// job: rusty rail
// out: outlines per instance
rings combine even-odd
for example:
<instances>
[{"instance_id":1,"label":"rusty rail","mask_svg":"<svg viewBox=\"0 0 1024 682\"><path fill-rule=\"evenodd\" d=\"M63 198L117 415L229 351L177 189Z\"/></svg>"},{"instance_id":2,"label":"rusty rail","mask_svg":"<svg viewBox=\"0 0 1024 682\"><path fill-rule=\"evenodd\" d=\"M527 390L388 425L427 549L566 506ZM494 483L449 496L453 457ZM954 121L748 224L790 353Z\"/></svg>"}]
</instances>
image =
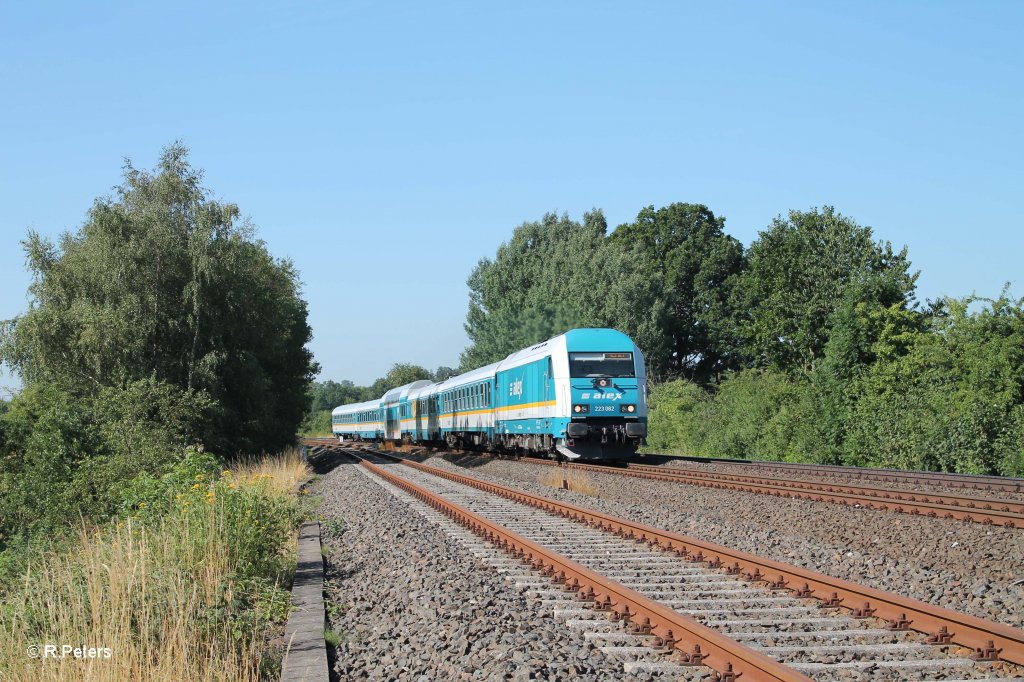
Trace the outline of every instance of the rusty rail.
<instances>
[{"instance_id":1,"label":"rusty rail","mask_svg":"<svg viewBox=\"0 0 1024 682\"><path fill-rule=\"evenodd\" d=\"M437 476L543 509L676 554L689 560L703 562L754 582L762 581L777 589L787 589L798 596L818 598L823 606L849 608L857 618L871 616L886 619L893 630L914 630L929 635L929 641L936 644L956 644L973 649L978 660L1003 660L1024 666L1024 631L1008 626L829 576L799 567L768 559L596 511L522 492L468 476L401 459L402 464Z\"/></svg>"},{"instance_id":2,"label":"rusty rail","mask_svg":"<svg viewBox=\"0 0 1024 682\"><path fill-rule=\"evenodd\" d=\"M946 472L934 472L918 470L905 470L886 468L815 464L744 459L687 456L678 459L696 462L732 465L780 471L786 471L825 477L852 478L875 482L899 484L919 484L951 488L1010 492L1019 493L1024 492L1024 478L1018 478L990 475L977 475ZM673 457L669 455L660 455L664 457Z\"/></svg>"},{"instance_id":3,"label":"rusty rail","mask_svg":"<svg viewBox=\"0 0 1024 682\"><path fill-rule=\"evenodd\" d=\"M548 466L560 466L565 468L706 487L831 503L938 518L953 519L1012 528L1024 528L1024 503L997 499L955 496L787 479L776 479L751 475L669 470L655 466L630 464L625 468L579 463L560 463L549 460L529 458L522 461ZM480 456L486 453L466 453Z\"/></svg>"},{"instance_id":4,"label":"rusty rail","mask_svg":"<svg viewBox=\"0 0 1024 682\"><path fill-rule=\"evenodd\" d=\"M810 678L734 640L627 587L605 577L488 519L381 468L350 452L361 465L387 481L413 495L521 560L563 586L566 591L577 591L581 601L593 603L596 609L611 612L612 617L633 624L635 631L653 634L661 644L678 650L685 661L695 665L706 665L717 671L716 679L725 682L743 674L744 680L808 682ZM433 474L431 467L422 467Z\"/></svg>"},{"instance_id":5,"label":"rusty rail","mask_svg":"<svg viewBox=\"0 0 1024 682\"><path fill-rule=\"evenodd\" d=\"M690 476L715 480L725 480L756 484L765 483L799 489L816 490L823 489L828 492L847 493L876 497L884 501L930 502L972 509L1008 511L1024 513L1024 502L991 498L900 490L889 488L814 481L749 474L734 474L686 470L674 470L651 465L629 464L626 470L650 473L660 473L672 476Z\"/></svg>"}]
</instances>

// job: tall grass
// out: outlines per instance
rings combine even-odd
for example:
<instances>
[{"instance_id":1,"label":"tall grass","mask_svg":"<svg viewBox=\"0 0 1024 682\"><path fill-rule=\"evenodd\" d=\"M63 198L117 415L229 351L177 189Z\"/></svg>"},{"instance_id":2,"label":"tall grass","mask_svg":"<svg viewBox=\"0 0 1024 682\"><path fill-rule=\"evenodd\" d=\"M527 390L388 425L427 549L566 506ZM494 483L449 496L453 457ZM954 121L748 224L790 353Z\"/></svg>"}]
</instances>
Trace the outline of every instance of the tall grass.
<instances>
[{"instance_id":1,"label":"tall grass","mask_svg":"<svg viewBox=\"0 0 1024 682\"><path fill-rule=\"evenodd\" d=\"M305 468L295 452L281 457L257 459L218 474L193 461L170 476L139 484L129 514L102 527L82 528L75 550L37 549L23 574L0 594L0 680L37 681L259 680L273 677L280 662L276 652L269 651L266 642L287 614L294 557L291 549L298 510L294 497L295 483L305 476ZM72 652L61 657L61 645L96 650L94 658L79 658ZM56 657L33 658L29 651L46 654L46 644L58 647Z\"/></svg>"},{"instance_id":2,"label":"tall grass","mask_svg":"<svg viewBox=\"0 0 1024 682\"><path fill-rule=\"evenodd\" d=\"M235 461L232 468L237 476L243 479L259 476L265 477L272 490L278 493L294 493L300 482L307 478L311 474L308 466L303 462L301 453L298 448L291 448L278 455L267 455L251 458L240 458Z\"/></svg>"}]
</instances>

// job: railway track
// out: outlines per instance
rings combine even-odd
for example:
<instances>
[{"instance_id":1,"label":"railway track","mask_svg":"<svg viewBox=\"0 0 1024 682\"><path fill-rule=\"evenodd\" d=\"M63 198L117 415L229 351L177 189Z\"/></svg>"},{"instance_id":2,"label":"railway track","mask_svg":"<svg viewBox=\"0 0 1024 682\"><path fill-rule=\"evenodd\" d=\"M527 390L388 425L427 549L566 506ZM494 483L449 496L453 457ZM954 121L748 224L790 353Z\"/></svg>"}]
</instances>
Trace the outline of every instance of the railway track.
<instances>
[{"instance_id":1,"label":"railway track","mask_svg":"<svg viewBox=\"0 0 1024 682\"><path fill-rule=\"evenodd\" d=\"M1024 479L996 476L879 468L780 462L761 460L691 457L676 457L665 455L650 455L664 462L676 460L712 464L732 465L742 468L750 467L760 470L775 471L820 477L867 481L877 483L914 486L931 486L949 489L974 490L997 492L1024 493Z\"/></svg>"},{"instance_id":2,"label":"railway track","mask_svg":"<svg viewBox=\"0 0 1024 682\"><path fill-rule=\"evenodd\" d=\"M912 600L586 509L534 496L466 476L403 460L400 464L373 464L366 459L384 454L336 448L360 459L364 467L473 531L482 540L502 548L531 569L535 578L523 582L537 597L565 604L562 611L576 614L576 624L594 628L586 636L610 652L647 659L642 665L683 670L693 664L710 665L723 682L743 673L745 680L766 679L974 679L992 676L1020 680L1018 665L1024 664L1024 632Z\"/></svg>"},{"instance_id":3,"label":"railway track","mask_svg":"<svg viewBox=\"0 0 1024 682\"><path fill-rule=\"evenodd\" d=\"M597 465L570 463L559 464L551 461L530 459L524 460L542 465L561 466L571 469L582 470L722 489L727 489L875 509L1003 526L1009 528L1024 528L1024 503L1005 500L968 496L904 491L886 488L828 483L791 479L712 472L681 470L649 465L630 464L623 468Z\"/></svg>"},{"instance_id":4,"label":"railway track","mask_svg":"<svg viewBox=\"0 0 1024 682\"><path fill-rule=\"evenodd\" d=\"M893 485L938 487L950 490L973 490L1024 494L1024 478L894 469L797 463L760 460L688 456L680 457L665 455L644 455L643 459L656 460L661 464L677 461L724 465L767 471L777 471L792 474L834 479L858 480ZM334 437L303 438L307 445L331 445L339 442ZM626 466L645 466L643 462L629 461ZM751 472L740 475L758 475Z\"/></svg>"},{"instance_id":5,"label":"railway track","mask_svg":"<svg viewBox=\"0 0 1024 682\"><path fill-rule=\"evenodd\" d=\"M812 481L745 474L735 474L681 469L633 463L620 467L593 464L565 463L525 457L522 461L545 466L559 466L571 470L587 471L684 484L824 502L869 509L904 513L1014 528L1024 528L1024 502L974 496L901 490L882 487ZM325 446L337 443L332 439L306 439L307 444L314 446ZM487 453L472 452L467 454L483 455Z\"/></svg>"}]
</instances>

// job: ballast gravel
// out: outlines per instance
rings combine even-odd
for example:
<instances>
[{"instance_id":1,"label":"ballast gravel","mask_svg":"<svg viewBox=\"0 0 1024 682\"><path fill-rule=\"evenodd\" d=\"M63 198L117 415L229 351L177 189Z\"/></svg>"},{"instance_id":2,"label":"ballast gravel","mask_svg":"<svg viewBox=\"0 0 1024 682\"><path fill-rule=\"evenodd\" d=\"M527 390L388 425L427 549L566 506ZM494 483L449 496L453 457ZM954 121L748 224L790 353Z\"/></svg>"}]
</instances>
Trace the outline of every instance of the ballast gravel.
<instances>
[{"instance_id":1,"label":"ballast gravel","mask_svg":"<svg viewBox=\"0 0 1024 682\"><path fill-rule=\"evenodd\" d=\"M942 519L920 518L905 514L841 507L833 504L632 478L619 475L587 472L583 477L596 488L597 496L545 485L557 468L523 461L449 455L428 458L423 463L455 471L535 494L594 509L733 548L907 596L1016 627L1024 627L1024 529L1009 529Z\"/></svg>"},{"instance_id":2,"label":"ballast gravel","mask_svg":"<svg viewBox=\"0 0 1024 682\"><path fill-rule=\"evenodd\" d=\"M623 674L623 664L606 656L576 632L555 621L550 611L515 591L513 586L436 526L358 470L358 465L342 463L322 477L312 490L323 497L319 511L327 566L325 592L330 627L340 640L331 650L334 680L589 680L647 679Z\"/></svg>"}]
</instances>

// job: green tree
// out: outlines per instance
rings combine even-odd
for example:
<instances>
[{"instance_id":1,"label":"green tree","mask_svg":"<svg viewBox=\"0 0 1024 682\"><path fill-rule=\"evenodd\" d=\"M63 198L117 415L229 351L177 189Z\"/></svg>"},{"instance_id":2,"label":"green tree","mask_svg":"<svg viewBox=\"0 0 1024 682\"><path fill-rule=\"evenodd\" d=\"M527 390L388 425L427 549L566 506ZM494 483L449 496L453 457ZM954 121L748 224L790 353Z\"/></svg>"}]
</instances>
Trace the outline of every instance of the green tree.
<instances>
[{"instance_id":1,"label":"green tree","mask_svg":"<svg viewBox=\"0 0 1024 682\"><path fill-rule=\"evenodd\" d=\"M58 246L30 231L24 245L33 279L29 292L33 303L27 313L5 324L0 339L0 358L18 370L27 385L57 382L79 395L95 396L105 387L119 387L150 377L187 391L204 391L217 406L199 438L217 452L275 450L291 442L308 406L307 386L316 369L306 345L311 337L305 302L301 299L297 272L290 262L273 258L234 205L215 201L201 185L202 174L188 165L186 147L175 143L164 150L153 174L125 164L123 181L112 197L97 199L80 230L62 235Z\"/></svg>"},{"instance_id":2,"label":"green tree","mask_svg":"<svg viewBox=\"0 0 1024 682\"><path fill-rule=\"evenodd\" d=\"M541 221L524 223L514 231L512 239L500 246L494 259L482 259L469 278L470 304L465 327L471 342L460 358L462 371L498 361L511 353L575 327L614 327L630 335L648 357L663 357L661 325L665 312L659 284L648 276L650 265L645 254L633 245L612 242L606 238L607 226L603 214L596 210L585 215L582 223L547 213Z\"/></svg>"},{"instance_id":3,"label":"green tree","mask_svg":"<svg viewBox=\"0 0 1024 682\"><path fill-rule=\"evenodd\" d=\"M861 226L827 206L823 210L790 211L787 219L776 218L768 230L762 232L747 252L747 267L737 284L734 307L745 312L737 320L736 333L749 360L756 365L770 365L781 369L811 372L822 358L831 330L830 323L848 288L859 283L872 282L863 292L874 296L874 303L884 307L912 300L917 274L911 274L906 248L896 254L888 242L874 242L871 228Z\"/></svg>"},{"instance_id":4,"label":"green tree","mask_svg":"<svg viewBox=\"0 0 1024 682\"><path fill-rule=\"evenodd\" d=\"M882 277L850 285L829 322L830 336L825 346L823 358L809 379L814 397L812 403L815 437L814 460L822 463L843 464L844 447L857 397L858 386L865 375L879 359L887 360L903 355L915 341L916 335L928 331L929 315L909 307L903 299L886 306L878 301L888 298L876 288L888 284Z\"/></svg>"},{"instance_id":5,"label":"green tree","mask_svg":"<svg viewBox=\"0 0 1024 682\"><path fill-rule=\"evenodd\" d=\"M456 369L446 366L439 366L433 373L431 377L432 380L439 383L444 381L459 373Z\"/></svg>"},{"instance_id":6,"label":"green tree","mask_svg":"<svg viewBox=\"0 0 1024 682\"><path fill-rule=\"evenodd\" d=\"M874 345L876 359L857 384L844 447L846 463L904 468L1016 475L1024 474L1024 422L1024 306L1004 293L999 299L947 299L938 306L928 329L921 331L907 324L887 324ZM971 311L980 303L986 304L979 310Z\"/></svg>"},{"instance_id":7,"label":"green tree","mask_svg":"<svg viewBox=\"0 0 1024 682\"><path fill-rule=\"evenodd\" d=\"M309 391L311 398L310 414L333 409L341 405L364 400L366 388L357 386L352 381L346 380L339 382L329 380L324 382L311 382Z\"/></svg>"},{"instance_id":8,"label":"green tree","mask_svg":"<svg viewBox=\"0 0 1024 682\"><path fill-rule=\"evenodd\" d=\"M664 375L705 382L736 364L735 341L731 336L732 329L729 291L736 276L743 268L743 248L739 241L724 233L725 218L716 217L705 205L674 203L659 209L649 206L641 210L634 222L619 226L609 237L614 242L635 247L647 256L646 261L653 266L651 274L660 280L661 294L667 307L667 314L662 325L664 357L648 358L652 365L662 368Z\"/></svg>"},{"instance_id":9,"label":"green tree","mask_svg":"<svg viewBox=\"0 0 1024 682\"><path fill-rule=\"evenodd\" d=\"M382 397L388 390L420 380L432 380L432 374L423 367L409 363L395 363L384 377L379 378L367 390L367 401Z\"/></svg>"}]
</instances>

